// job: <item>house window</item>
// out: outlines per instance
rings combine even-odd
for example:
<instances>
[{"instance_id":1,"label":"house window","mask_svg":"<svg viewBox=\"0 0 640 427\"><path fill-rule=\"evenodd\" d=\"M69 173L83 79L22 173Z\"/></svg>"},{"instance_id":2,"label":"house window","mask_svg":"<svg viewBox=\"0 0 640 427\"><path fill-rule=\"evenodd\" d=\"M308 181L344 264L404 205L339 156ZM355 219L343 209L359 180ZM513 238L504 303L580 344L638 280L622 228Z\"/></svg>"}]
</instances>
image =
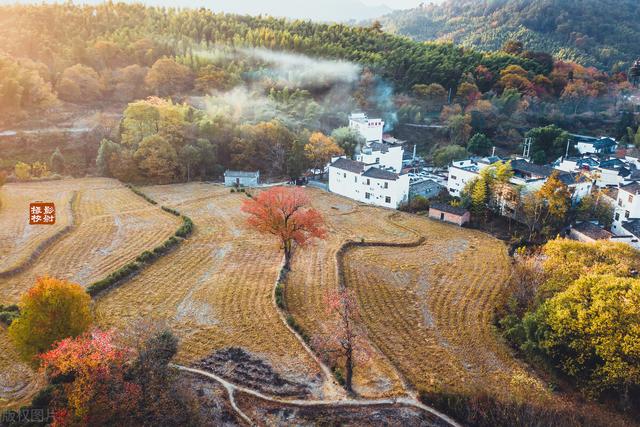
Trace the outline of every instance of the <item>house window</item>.
<instances>
[{"instance_id":1,"label":"house window","mask_svg":"<svg viewBox=\"0 0 640 427\"><path fill-rule=\"evenodd\" d=\"M630 215L630 212L629 211L625 211L625 218L628 219L629 219Z\"/></svg>"},{"instance_id":2,"label":"house window","mask_svg":"<svg viewBox=\"0 0 640 427\"><path fill-rule=\"evenodd\" d=\"M457 177L453 175L451 177L452 180L457 180Z\"/></svg>"},{"instance_id":3,"label":"house window","mask_svg":"<svg viewBox=\"0 0 640 427\"><path fill-rule=\"evenodd\" d=\"M622 207L620 206L622 206L622 198L619 198L618 201L618 206Z\"/></svg>"},{"instance_id":4,"label":"house window","mask_svg":"<svg viewBox=\"0 0 640 427\"><path fill-rule=\"evenodd\" d=\"M380 159L378 156L375 161L377 163L381 162L380 161Z\"/></svg>"},{"instance_id":5,"label":"house window","mask_svg":"<svg viewBox=\"0 0 640 427\"><path fill-rule=\"evenodd\" d=\"M344 178L346 178L346 173L343 174Z\"/></svg>"},{"instance_id":6,"label":"house window","mask_svg":"<svg viewBox=\"0 0 640 427\"><path fill-rule=\"evenodd\" d=\"M370 179L367 179L366 182L367 185L370 185Z\"/></svg>"},{"instance_id":7,"label":"house window","mask_svg":"<svg viewBox=\"0 0 640 427\"><path fill-rule=\"evenodd\" d=\"M357 176L354 176L354 182L358 183L357 182Z\"/></svg>"},{"instance_id":8,"label":"house window","mask_svg":"<svg viewBox=\"0 0 640 427\"><path fill-rule=\"evenodd\" d=\"M369 199L371 198L371 194L367 192L365 192L365 199Z\"/></svg>"},{"instance_id":9,"label":"house window","mask_svg":"<svg viewBox=\"0 0 640 427\"><path fill-rule=\"evenodd\" d=\"M633 195L629 195L628 198L628 202L631 203L633 202Z\"/></svg>"},{"instance_id":10,"label":"house window","mask_svg":"<svg viewBox=\"0 0 640 427\"><path fill-rule=\"evenodd\" d=\"M388 182L384 182L384 188L387 189L388 189Z\"/></svg>"},{"instance_id":11,"label":"house window","mask_svg":"<svg viewBox=\"0 0 640 427\"><path fill-rule=\"evenodd\" d=\"M391 197L387 196L385 198L385 203L391 203Z\"/></svg>"},{"instance_id":12,"label":"house window","mask_svg":"<svg viewBox=\"0 0 640 427\"><path fill-rule=\"evenodd\" d=\"M440 213L440 220L443 221L444 221L445 217L445 214L444 213Z\"/></svg>"},{"instance_id":13,"label":"house window","mask_svg":"<svg viewBox=\"0 0 640 427\"><path fill-rule=\"evenodd\" d=\"M615 215L615 220L618 221L619 221L620 217L620 215L621 214L617 213Z\"/></svg>"}]
</instances>

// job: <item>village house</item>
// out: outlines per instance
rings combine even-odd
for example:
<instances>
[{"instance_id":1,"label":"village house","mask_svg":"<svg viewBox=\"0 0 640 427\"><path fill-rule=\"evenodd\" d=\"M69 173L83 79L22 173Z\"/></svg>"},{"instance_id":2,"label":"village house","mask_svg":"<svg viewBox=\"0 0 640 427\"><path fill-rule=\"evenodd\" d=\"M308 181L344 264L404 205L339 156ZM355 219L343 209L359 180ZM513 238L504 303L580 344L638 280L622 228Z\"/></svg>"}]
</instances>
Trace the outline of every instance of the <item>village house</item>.
<instances>
[{"instance_id":1,"label":"village house","mask_svg":"<svg viewBox=\"0 0 640 427\"><path fill-rule=\"evenodd\" d=\"M228 170L224 172L224 178L225 186L246 187L255 187L259 185L259 171L236 171Z\"/></svg>"},{"instance_id":2,"label":"village house","mask_svg":"<svg viewBox=\"0 0 640 427\"><path fill-rule=\"evenodd\" d=\"M349 116L349 127L357 131L364 138L366 143L374 142L379 143L383 143L383 134L385 122L381 119L378 118L374 119L369 119L366 113L354 113Z\"/></svg>"},{"instance_id":3,"label":"village house","mask_svg":"<svg viewBox=\"0 0 640 427\"><path fill-rule=\"evenodd\" d=\"M593 242L600 240L608 240L612 238L612 233L589 221L583 221L577 223L570 228L569 235L571 239L586 243Z\"/></svg>"},{"instance_id":4,"label":"village house","mask_svg":"<svg viewBox=\"0 0 640 427\"><path fill-rule=\"evenodd\" d=\"M612 227L612 231L618 236L627 234L630 231L625 227L625 223L638 219L640 219L640 185L637 181L630 184L619 187L617 194L617 198L614 209L614 219Z\"/></svg>"},{"instance_id":5,"label":"village house","mask_svg":"<svg viewBox=\"0 0 640 427\"><path fill-rule=\"evenodd\" d=\"M618 144L613 138L607 137L603 137L597 138L583 135L571 134L570 136L571 140L575 145L576 150L582 155L587 154L607 155L614 154L616 151Z\"/></svg>"},{"instance_id":6,"label":"village house","mask_svg":"<svg viewBox=\"0 0 640 427\"><path fill-rule=\"evenodd\" d=\"M329 182L328 187L329 191L364 203L397 209L401 204L407 202L409 197L409 176L405 174L399 174L387 169L382 169L373 164L367 164L363 162L349 159L345 157L333 158L329 168Z\"/></svg>"},{"instance_id":7,"label":"village house","mask_svg":"<svg viewBox=\"0 0 640 427\"><path fill-rule=\"evenodd\" d=\"M355 159L366 164L374 164L383 169L390 169L397 173L400 173L402 169L404 148L400 145L392 145L387 143L369 142L356 153Z\"/></svg>"},{"instance_id":8,"label":"village house","mask_svg":"<svg viewBox=\"0 0 640 427\"><path fill-rule=\"evenodd\" d=\"M469 222L470 220L470 212L464 208L456 207L442 203L432 203L429 208L429 217L438 220L455 224L461 226Z\"/></svg>"}]
</instances>

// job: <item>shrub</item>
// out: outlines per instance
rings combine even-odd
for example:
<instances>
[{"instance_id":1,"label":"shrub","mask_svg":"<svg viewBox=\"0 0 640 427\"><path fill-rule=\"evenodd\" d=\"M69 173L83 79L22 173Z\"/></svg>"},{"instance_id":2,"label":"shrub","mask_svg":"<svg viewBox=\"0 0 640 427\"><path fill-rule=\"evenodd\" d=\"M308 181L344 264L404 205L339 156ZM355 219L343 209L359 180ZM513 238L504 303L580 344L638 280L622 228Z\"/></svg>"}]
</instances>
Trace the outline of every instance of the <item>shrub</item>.
<instances>
[{"instance_id":1,"label":"shrub","mask_svg":"<svg viewBox=\"0 0 640 427\"><path fill-rule=\"evenodd\" d=\"M278 283L276 286L275 291L275 298L276 304L280 309L284 309L284 287L282 283Z\"/></svg>"},{"instance_id":2,"label":"shrub","mask_svg":"<svg viewBox=\"0 0 640 427\"><path fill-rule=\"evenodd\" d=\"M187 237L192 233L194 225L192 220L188 217L184 216L182 216L183 223L177 231L176 230L175 236L183 238Z\"/></svg>"},{"instance_id":3,"label":"shrub","mask_svg":"<svg viewBox=\"0 0 640 427\"><path fill-rule=\"evenodd\" d=\"M125 185L133 192L144 199L148 202L154 205L157 205L157 202L150 197L146 194L141 191L137 188L130 184Z\"/></svg>"},{"instance_id":4,"label":"shrub","mask_svg":"<svg viewBox=\"0 0 640 427\"><path fill-rule=\"evenodd\" d=\"M181 216L180 212L172 208L164 206L161 206L161 209L173 215L178 217Z\"/></svg>"}]
</instances>

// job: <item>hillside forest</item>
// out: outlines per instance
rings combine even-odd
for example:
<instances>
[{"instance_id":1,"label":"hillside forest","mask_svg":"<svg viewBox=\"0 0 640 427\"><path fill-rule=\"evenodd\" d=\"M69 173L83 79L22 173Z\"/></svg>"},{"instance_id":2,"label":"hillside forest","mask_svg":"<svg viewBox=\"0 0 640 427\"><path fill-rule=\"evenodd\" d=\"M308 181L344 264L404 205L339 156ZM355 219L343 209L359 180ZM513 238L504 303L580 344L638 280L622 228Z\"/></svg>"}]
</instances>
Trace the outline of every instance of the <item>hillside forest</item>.
<instances>
[{"instance_id":1,"label":"hillside forest","mask_svg":"<svg viewBox=\"0 0 640 427\"><path fill-rule=\"evenodd\" d=\"M225 168L258 169L267 176L294 177L332 153L351 152L359 141L344 127L349 112L360 109L384 117L389 131L418 145L419 151L441 163L470 153L485 154L494 145L508 153L516 151L530 128L554 124L568 131L588 129L633 142L638 139L631 86L624 72L608 72L555 58L544 52L526 50L521 42L509 41L497 51L483 52L443 42L421 43L383 32L378 23L366 28L268 18L216 14L207 10L176 10L110 3L97 6L55 5L1 7L0 116L6 130L0 167L16 179L36 178L53 173L82 174L92 170L130 182L167 182L219 176ZM48 128L61 118L85 118L78 133L32 133L32 129ZM482 144L468 143L477 134L486 139ZM89 121L81 114L95 112ZM322 143L308 143L312 135ZM440 124L441 129L423 129Z\"/></svg>"},{"instance_id":2,"label":"hillside forest","mask_svg":"<svg viewBox=\"0 0 640 427\"><path fill-rule=\"evenodd\" d=\"M615 72L626 71L638 55L637 45L640 41L640 12L634 0L499 0L480 2L473 0L447 0L439 3L426 2L419 8L394 12L380 19L386 30L408 36L420 41L445 40L485 51L497 50L508 40L519 40L529 50L549 52L559 59L578 62L584 65L593 66Z\"/></svg>"}]
</instances>

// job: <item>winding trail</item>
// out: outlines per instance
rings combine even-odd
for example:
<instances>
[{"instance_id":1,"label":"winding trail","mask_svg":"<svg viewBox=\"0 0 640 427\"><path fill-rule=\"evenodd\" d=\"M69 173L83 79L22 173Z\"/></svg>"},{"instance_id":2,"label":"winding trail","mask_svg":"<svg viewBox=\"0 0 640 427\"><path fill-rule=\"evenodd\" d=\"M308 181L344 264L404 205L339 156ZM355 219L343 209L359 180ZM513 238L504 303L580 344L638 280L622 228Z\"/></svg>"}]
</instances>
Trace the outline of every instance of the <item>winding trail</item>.
<instances>
[{"instance_id":1,"label":"winding trail","mask_svg":"<svg viewBox=\"0 0 640 427\"><path fill-rule=\"evenodd\" d=\"M171 366L181 371L188 372L209 378L214 380L223 386L228 392L231 404L241 418L251 425L255 425L252 420L237 407L234 396L234 392L240 392L248 394L262 400L275 403L301 407L360 407L386 405L400 404L413 407L422 410L435 416L453 427L463 427L447 415L412 398L407 397L380 399L354 399L320 400L286 399L273 396L267 395L258 391L234 384L212 373L199 369L172 364Z\"/></svg>"}]
</instances>

